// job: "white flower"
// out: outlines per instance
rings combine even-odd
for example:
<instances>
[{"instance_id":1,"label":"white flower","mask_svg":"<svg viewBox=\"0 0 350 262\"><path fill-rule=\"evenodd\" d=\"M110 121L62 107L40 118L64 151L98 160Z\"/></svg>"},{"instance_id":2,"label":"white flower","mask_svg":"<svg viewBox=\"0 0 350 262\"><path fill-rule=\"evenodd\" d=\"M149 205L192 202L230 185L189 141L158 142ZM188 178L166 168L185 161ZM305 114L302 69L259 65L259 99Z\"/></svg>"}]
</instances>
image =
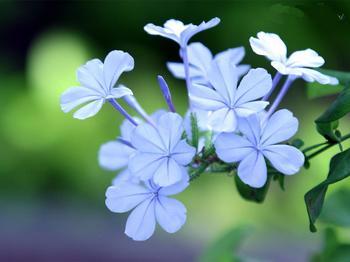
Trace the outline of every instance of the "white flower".
<instances>
[{"instance_id":1,"label":"white flower","mask_svg":"<svg viewBox=\"0 0 350 262\"><path fill-rule=\"evenodd\" d=\"M198 25L189 24L185 24L179 20L171 19L166 22L163 27L154 25L155 24L150 23L145 26L144 29L146 32L152 35L159 35L171 39L176 42L182 47L186 46L191 37L196 34L207 29L211 28L215 26L220 22L220 18L214 18L207 22L203 22Z\"/></svg>"},{"instance_id":2,"label":"white flower","mask_svg":"<svg viewBox=\"0 0 350 262\"><path fill-rule=\"evenodd\" d=\"M78 119L84 119L96 115L106 100L110 99L119 98L128 95L132 95L132 91L125 87L121 86L114 88L115 85L120 76L123 72L130 71L134 68L134 60L128 53L121 51L111 51L106 57L103 64L99 59L92 59L82 66L77 71L77 78L81 85L77 87L72 87L65 91L61 96L61 109L66 113L79 106L85 104L85 105L75 112L73 116Z\"/></svg>"},{"instance_id":3,"label":"white flower","mask_svg":"<svg viewBox=\"0 0 350 262\"><path fill-rule=\"evenodd\" d=\"M322 84L329 84L334 85L338 84L338 80L336 78L328 76L310 68L316 68L320 67L325 63L324 59L311 49L307 49L294 52L287 59L287 48L285 44L277 34L271 33L259 32L256 38L252 37L249 39L251 47L256 54L265 56L271 61L271 65L280 73L284 75L292 75L303 78L306 82L312 82L316 81Z\"/></svg>"}]
</instances>

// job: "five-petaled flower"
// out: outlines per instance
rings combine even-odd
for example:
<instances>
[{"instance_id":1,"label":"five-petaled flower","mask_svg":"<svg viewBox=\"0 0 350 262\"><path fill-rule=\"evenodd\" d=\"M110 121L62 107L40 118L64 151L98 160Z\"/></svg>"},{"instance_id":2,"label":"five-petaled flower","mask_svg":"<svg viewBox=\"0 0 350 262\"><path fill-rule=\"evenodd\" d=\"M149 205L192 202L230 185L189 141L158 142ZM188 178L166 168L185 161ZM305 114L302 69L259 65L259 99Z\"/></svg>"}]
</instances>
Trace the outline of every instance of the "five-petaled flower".
<instances>
[{"instance_id":1,"label":"five-petaled flower","mask_svg":"<svg viewBox=\"0 0 350 262\"><path fill-rule=\"evenodd\" d=\"M190 44L187 48L189 63L189 69L190 77L193 83L207 84L209 81L208 73L210 69L213 60L218 60L224 57L228 57L229 61L233 64L237 66L238 74L241 75L245 74L249 70L250 66L248 65L238 65L244 57L245 53L244 47L232 48L219 53L213 57L211 51L205 46L202 43L196 42ZM182 79L186 78L184 67L183 63L173 62L168 62L167 66L171 73L177 78Z\"/></svg>"},{"instance_id":2,"label":"five-petaled flower","mask_svg":"<svg viewBox=\"0 0 350 262\"><path fill-rule=\"evenodd\" d=\"M286 175L292 175L298 172L304 162L304 155L295 147L287 145L278 144L290 138L297 132L298 126L298 121L289 110L284 109L276 112L265 122L265 114L257 114L244 118L240 119L239 130L244 136L233 133L223 133L219 135L215 142L215 146L218 157L225 162L230 163L234 163L239 162L237 173L242 181L252 187L259 188L265 185L267 178L267 168L265 158L267 158L273 167L280 172Z\"/></svg>"},{"instance_id":3,"label":"five-petaled flower","mask_svg":"<svg viewBox=\"0 0 350 262\"><path fill-rule=\"evenodd\" d=\"M128 95L132 95L132 90L122 86L116 88L114 87L120 76L123 72L130 71L134 68L134 60L128 53L121 51L115 51L110 52L106 57L103 64L99 59L93 59L89 61L77 70L77 78L81 85L77 87L71 87L62 94L61 99L61 109L66 113L79 106L85 104L80 109L75 112L73 116L78 119L84 119L96 115L103 105L106 100L118 98Z\"/></svg>"},{"instance_id":4,"label":"five-petaled flower","mask_svg":"<svg viewBox=\"0 0 350 262\"><path fill-rule=\"evenodd\" d=\"M263 68L251 69L242 79L238 87L237 84L239 76L237 68L234 64L230 63L230 59L222 59L213 62L208 75L210 84L213 88L198 84L194 84L189 92L191 103L197 108L211 112L208 118L208 124L214 131L221 132L232 132L236 130L238 116L242 117L262 111L268 105L268 101L253 101L267 94L271 88L272 84L271 76Z\"/></svg>"},{"instance_id":5,"label":"five-petaled flower","mask_svg":"<svg viewBox=\"0 0 350 262\"><path fill-rule=\"evenodd\" d=\"M316 68L320 67L325 63L324 59L311 49L307 49L294 52L287 59L287 48L285 44L277 34L271 33L259 32L256 38L252 37L249 39L251 47L255 53L266 57L271 60L271 64L281 75L292 75L303 78L306 82L312 82L316 81L322 84L329 84L334 85L338 84L338 80L334 77L328 76L310 68Z\"/></svg>"},{"instance_id":6,"label":"five-petaled flower","mask_svg":"<svg viewBox=\"0 0 350 262\"><path fill-rule=\"evenodd\" d=\"M181 202L168 196L180 193L189 185L188 178L184 177L180 182L167 187L162 187L158 186L151 180L141 184L130 182L125 182L116 186L110 186L106 192L106 206L113 212L122 213L127 212L133 209L127 220L125 231L126 234L134 240L139 241L146 240L151 237L155 230L156 222L168 233L173 233L177 231L182 227L186 220L186 208Z\"/></svg>"},{"instance_id":7,"label":"five-petaled flower","mask_svg":"<svg viewBox=\"0 0 350 262\"><path fill-rule=\"evenodd\" d=\"M159 186L168 186L181 180L184 176L188 176L185 166L189 164L194 156L196 151L194 147L188 145L185 139L181 139L184 131L183 120L179 114L168 112L161 115L155 126L148 123L144 123L137 126L134 131L131 138L131 142L136 151L134 155L129 160L129 169L132 174L144 181L151 179Z\"/></svg>"},{"instance_id":8,"label":"five-petaled flower","mask_svg":"<svg viewBox=\"0 0 350 262\"><path fill-rule=\"evenodd\" d=\"M200 32L213 27L220 23L220 19L216 17L207 22L203 22L198 25L190 24L186 24L186 25L182 22L178 20L172 19L169 20L164 23L164 27L154 25L154 24L150 23L145 26L144 29L146 32L152 35L158 35L172 40L178 43L181 47L185 47L192 36Z\"/></svg>"}]
</instances>

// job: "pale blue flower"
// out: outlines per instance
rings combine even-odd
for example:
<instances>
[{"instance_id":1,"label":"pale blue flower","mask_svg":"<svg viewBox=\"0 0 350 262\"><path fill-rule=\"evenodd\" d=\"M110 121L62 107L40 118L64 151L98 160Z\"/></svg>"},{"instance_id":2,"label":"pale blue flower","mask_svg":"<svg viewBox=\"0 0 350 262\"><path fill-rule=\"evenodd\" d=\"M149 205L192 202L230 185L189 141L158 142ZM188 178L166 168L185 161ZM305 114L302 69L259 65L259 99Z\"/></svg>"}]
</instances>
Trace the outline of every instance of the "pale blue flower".
<instances>
[{"instance_id":1,"label":"pale blue flower","mask_svg":"<svg viewBox=\"0 0 350 262\"><path fill-rule=\"evenodd\" d=\"M259 32L256 38L252 37L249 39L251 47L256 54L264 56L271 60L271 64L281 75L291 75L302 78L308 82L312 82L316 81L322 84L329 84L334 85L338 84L338 80L334 77L328 76L310 68L316 68L320 67L325 63L324 59L311 49L307 49L294 52L287 59L287 48L285 44L277 34L271 33Z\"/></svg>"},{"instance_id":2,"label":"pale blue flower","mask_svg":"<svg viewBox=\"0 0 350 262\"><path fill-rule=\"evenodd\" d=\"M168 186L181 180L183 176L188 176L185 166L189 164L194 156L196 151L196 149L187 144L186 140L181 138L184 131L183 120L177 113L168 112L161 115L155 126L145 123L138 125L135 129L131 138L131 142L136 151L136 153L129 159L129 169L132 174L144 181L151 179L159 186Z\"/></svg>"},{"instance_id":3,"label":"pale blue flower","mask_svg":"<svg viewBox=\"0 0 350 262\"><path fill-rule=\"evenodd\" d=\"M242 60L245 54L244 47L231 48L225 51L219 53L214 57L209 49L201 43L196 42L190 44L187 48L189 64L189 69L190 77L193 83L205 84L209 83L209 78L208 74L213 60L227 59L225 58L228 57L228 59L232 64L237 65L238 76L245 74L249 70L250 66L246 65L238 65ZM167 66L170 72L177 78L182 79L186 79L184 67L183 63L172 62L168 62Z\"/></svg>"},{"instance_id":4,"label":"pale blue flower","mask_svg":"<svg viewBox=\"0 0 350 262\"><path fill-rule=\"evenodd\" d=\"M180 20L171 19L166 22L163 27L154 25L155 24L150 23L145 26L144 29L148 34L154 35L158 35L172 40L178 43L181 47L185 47L192 36L200 32L211 28L219 24L220 20L219 18L214 18L207 22L203 22L198 25L188 24L184 24Z\"/></svg>"},{"instance_id":5,"label":"pale blue flower","mask_svg":"<svg viewBox=\"0 0 350 262\"><path fill-rule=\"evenodd\" d=\"M228 163L234 163L239 162L237 173L241 180L252 187L258 188L263 187L267 180L267 168L265 158L269 161L274 168L285 175L292 175L298 172L303 165L304 161L304 155L295 147L283 144L278 144L292 137L298 131L298 121L289 110L284 109L275 112L267 121L262 121L266 118L264 114L258 114L249 116L249 117L240 119L239 130L243 136L233 133L223 133L219 135L215 142L216 153L221 160Z\"/></svg>"},{"instance_id":6,"label":"pale blue flower","mask_svg":"<svg viewBox=\"0 0 350 262\"><path fill-rule=\"evenodd\" d=\"M155 230L156 222L168 233L174 233L182 227L186 220L186 208L181 202L167 196L181 193L189 184L188 179L184 178L177 183L167 187L160 187L153 183L153 181L147 181L141 184L129 182L125 182L116 186L109 187L106 192L106 205L111 212L122 213L127 212L133 209L128 218L126 224L125 233L134 240L138 241L142 241L146 240L152 236Z\"/></svg>"},{"instance_id":7,"label":"pale blue flower","mask_svg":"<svg viewBox=\"0 0 350 262\"><path fill-rule=\"evenodd\" d=\"M77 70L77 78L81 85L77 87L71 87L62 94L61 99L61 109L66 113L79 106L83 105L80 109L75 112L73 116L78 119L84 119L96 115L103 105L106 100L118 98L128 95L132 95L132 90L122 86L116 88L114 87L120 76L123 72L130 71L134 68L134 60L128 53L121 51L111 51L106 57L104 63L103 63L98 59L91 60Z\"/></svg>"},{"instance_id":8,"label":"pale blue flower","mask_svg":"<svg viewBox=\"0 0 350 262\"><path fill-rule=\"evenodd\" d=\"M222 59L213 62L208 74L210 84L214 89L195 83L189 91L190 101L194 107L210 112L208 119L208 124L213 131L222 132L232 132L236 130L238 117L243 117L262 111L269 103L265 101L254 101L268 93L272 86L271 76L263 68L252 69L244 76L237 87L239 75L236 66L227 59Z\"/></svg>"}]
</instances>

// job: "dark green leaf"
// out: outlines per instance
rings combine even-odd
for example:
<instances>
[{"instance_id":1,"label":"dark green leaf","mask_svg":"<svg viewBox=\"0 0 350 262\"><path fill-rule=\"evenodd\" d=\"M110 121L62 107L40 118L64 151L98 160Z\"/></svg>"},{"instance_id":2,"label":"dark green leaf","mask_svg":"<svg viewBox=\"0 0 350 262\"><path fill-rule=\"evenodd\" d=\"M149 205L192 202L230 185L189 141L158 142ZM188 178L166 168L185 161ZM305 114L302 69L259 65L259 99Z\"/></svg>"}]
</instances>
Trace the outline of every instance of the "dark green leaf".
<instances>
[{"instance_id":1,"label":"dark green leaf","mask_svg":"<svg viewBox=\"0 0 350 262\"><path fill-rule=\"evenodd\" d=\"M199 261L206 262L211 262L215 261L224 262L228 262L241 261L235 254L235 252L244 239L247 237L252 230L250 227L245 226L241 226L232 229L218 239L208 247L201 257Z\"/></svg>"},{"instance_id":2,"label":"dark green leaf","mask_svg":"<svg viewBox=\"0 0 350 262\"><path fill-rule=\"evenodd\" d=\"M234 178L237 189L240 195L245 199L249 201L257 202L258 203L262 203L264 200L268 191L270 183L271 177L269 175L266 184L261 188L253 188L243 183L237 175L235 175Z\"/></svg>"},{"instance_id":3,"label":"dark green leaf","mask_svg":"<svg viewBox=\"0 0 350 262\"><path fill-rule=\"evenodd\" d=\"M350 227L350 207L349 203L350 195L350 190L342 189L335 192L328 197L323 209L322 213L319 219L324 222L334 224L339 226Z\"/></svg>"},{"instance_id":4,"label":"dark green leaf","mask_svg":"<svg viewBox=\"0 0 350 262\"><path fill-rule=\"evenodd\" d=\"M196 148L197 150L198 146L199 136L199 131L197 119L196 114L192 112L190 115L191 129L192 136L191 141L192 146Z\"/></svg>"},{"instance_id":5,"label":"dark green leaf","mask_svg":"<svg viewBox=\"0 0 350 262\"><path fill-rule=\"evenodd\" d=\"M334 142L339 142L339 137L336 129L338 126L338 120L350 112L350 88L345 88L339 95L337 98L330 106L320 117L316 119L316 123L318 132L322 135L328 140Z\"/></svg>"},{"instance_id":6,"label":"dark green leaf","mask_svg":"<svg viewBox=\"0 0 350 262\"><path fill-rule=\"evenodd\" d=\"M350 174L350 149L339 153L332 158L330 164L329 172L326 180L321 183L306 193L304 197L309 218L310 226L310 232L316 232L317 230L314 224L317 219L321 213L326 193L328 186L341 180L349 176Z\"/></svg>"}]
</instances>

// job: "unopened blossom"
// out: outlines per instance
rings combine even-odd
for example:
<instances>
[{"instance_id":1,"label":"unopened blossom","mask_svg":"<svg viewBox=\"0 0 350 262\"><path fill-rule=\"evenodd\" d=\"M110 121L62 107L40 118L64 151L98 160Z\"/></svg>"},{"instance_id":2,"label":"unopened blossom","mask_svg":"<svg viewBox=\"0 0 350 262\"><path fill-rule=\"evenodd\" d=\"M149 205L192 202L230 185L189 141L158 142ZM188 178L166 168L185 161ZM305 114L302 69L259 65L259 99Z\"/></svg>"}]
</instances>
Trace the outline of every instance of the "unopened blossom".
<instances>
[{"instance_id":1,"label":"unopened blossom","mask_svg":"<svg viewBox=\"0 0 350 262\"><path fill-rule=\"evenodd\" d=\"M238 117L244 117L262 111L269 103L265 101L255 101L263 96L271 90L272 83L271 76L263 68L252 69L244 76L238 85L239 74L236 66L231 63L229 59L219 59L218 61L214 61L208 74L210 84L213 88L194 83L189 93L191 103L197 108L210 112L208 119L208 124L212 130L219 132L232 132L236 130Z\"/></svg>"},{"instance_id":2,"label":"unopened blossom","mask_svg":"<svg viewBox=\"0 0 350 262\"><path fill-rule=\"evenodd\" d=\"M168 112L161 115L155 126L145 123L138 125L135 129L131 138L131 142L136 151L129 161L129 169L132 174L144 181L151 179L159 186L168 186L180 181L184 176L188 176L185 166L189 164L194 156L196 151L196 149L188 144L185 139L182 139L182 135L184 131L183 120L177 113Z\"/></svg>"},{"instance_id":3,"label":"unopened blossom","mask_svg":"<svg viewBox=\"0 0 350 262\"><path fill-rule=\"evenodd\" d=\"M106 101L112 99L120 98L127 95L132 95L132 91L124 86L114 87L120 76L124 72L131 71L134 67L134 59L126 52L114 50L110 52L106 57L103 63L98 59L93 59L89 61L84 65L78 68L77 73L77 78L81 86L73 87L70 88L63 93L61 97L61 109L66 113L80 106L82 107L73 114L74 118L83 119L96 115Z\"/></svg>"},{"instance_id":4,"label":"unopened blossom","mask_svg":"<svg viewBox=\"0 0 350 262\"><path fill-rule=\"evenodd\" d=\"M191 24L185 24L179 20L171 19L165 22L163 27L154 25L155 24L150 23L145 26L144 29L148 34L154 35L158 35L172 40L178 43L181 47L185 47L192 36L200 32L211 28L220 23L220 19L216 17L207 22L204 21L198 25Z\"/></svg>"},{"instance_id":5,"label":"unopened blossom","mask_svg":"<svg viewBox=\"0 0 350 262\"><path fill-rule=\"evenodd\" d=\"M267 171L266 158L274 168L283 174L288 175L292 175L297 173L303 165L304 161L304 154L296 148L292 146L280 143L289 139L298 131L298 121L289 110L284 109L275 112L267 121L264 121L266 114L252 115L247 118L240 119L239 130L243 136L235 133L223 133L218 136L215 142L216 153L221 160L228 163L238 163L237 174L244 183L252 187L259 188L265 185L267 178Z\"/></svg>"},{"instance_id":6,"label":"unopened blossom","mask_svg":"<svg viewBox=\"0 0 350 262\"><path fill-rule=\"evenodd\" d=\"M127 181L117 186L110 186L106 192L106 205L111 212L122 213L132 210L127 220L125 229L125 233L134 240L139 241L145 241L153 235L157 222L167 233L174 233L182 227L186 220L186 208L181 202L173 198L169 198L168 196L180 193L189 185L188 179L184 178L177 183L170 186L164 187L157 186L153 181L147 181L144 183L135 183Z\"/></svg>"},{"instance_id":7,"label":"unopened blossom","mask_svg":"<svg viewBox=\"0 0 350 262\"><path fill-rule=\"evenodd\" d=\"M287 48L285 44L277 34L271 33L259 32L256 38L252 37L249 39L251 47L256 54L264 56L271 60L271 64L281 75L292 75L303 78L306 82L312 82L316 81L322 84L329 84L334 85L338 84L338 80L334 77L328 76L310 68L320 68L325 62L324 60L318 53L311 49L307 49L294 52L287 58Z\"/></svg>"},{"instance_id":8,"label":"unopened blossom","mask_svg":"<svg viewBox=\"0 0 350 262\"><path fill-rule=\"evenodd\" d=\"M245 53L244 47L232 48L219 53L217 55L213 56L210 50L200 42L190 43L187 48L189 64L189 69L190 77L193 83L197 83L206 84L209 82L209 78L208 74L213 60L221 59L224 57L228 57L229 61L233 64L237 66L238 74L243 75L249 70L250 66L246 65L238 65L244 57ZM173 62L168 62L167 66L170 72L177 78L181 79L185 79L186 77L183 63Z\"/></svg>"}]
</instances>

